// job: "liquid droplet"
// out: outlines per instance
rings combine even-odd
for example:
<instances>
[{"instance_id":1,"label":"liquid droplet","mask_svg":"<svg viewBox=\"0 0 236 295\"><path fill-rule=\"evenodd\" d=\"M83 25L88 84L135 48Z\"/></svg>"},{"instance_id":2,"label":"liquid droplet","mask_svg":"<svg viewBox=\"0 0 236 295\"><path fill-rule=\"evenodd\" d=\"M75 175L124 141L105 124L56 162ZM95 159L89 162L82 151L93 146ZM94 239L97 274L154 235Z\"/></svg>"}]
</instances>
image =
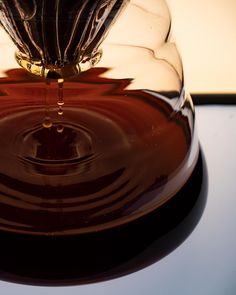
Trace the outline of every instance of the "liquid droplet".
<instances>
[{"instance_id":1,"label":"liquid droplet","mask_svg":"<svg viewBox=\"0 0 236 295\"><path fill-rule=\"evenodd\" d=\"M59 80L58 78L58 99L57 104L59 108L58 111L58 115L61 115L59 116L63 115L62 106L64 105L63 94L63 87L64 79L60 78Z\"/></svg>"},{"instance_id":2,"label":"liquid droplet","mask_svg":"<svg viewBox=\"0 0 236 295\"><path fill-rule=\"evenodd\" d=\"M63 115L63 111L61 107L62 106L59 106L58 113L58 115L62 116Z\"/></svg>"},{"instance_id":3,"label":"liquid droplet","mask_svg":"<svg viewBox=\"0 0 236 295\"><path fill-rule=\"evenodd\" d=\"M64 101L59 101L57 102L58 106L63 106L64 105Z\"/></svg>"},{"instance_id":4,"label":"liquid droplet","mask_svg":"<svg viewBox=\"0 0 236 295\"><path fill-rule=\"evenodd\" d=\"M42 124L43 127L49 129L47 128L51 128L53 124L52 123L51 116L50 118L49 112L50 114L49 104L48 89L49 91L50 81L47 79L46 78L45 85L46 85L45 90L45 114Z\"/></svg>"},{"instance_id":5,"label":"liquid droplet","mask_svg":"<svg viewBox=\"0 0 236 295\"><path fill-rule=\"evenodd\" d=\"M63 125L59 124L57 127L57 131L58 133L62 133L64 129Z\"/></svg>"},{"instance_id":6,"label":"liquid droplet","mask_svg":"<svg viewBox=\"0 0 236 295\"><path fill-rule=\"evenodd\" d=\"M42 124L44 128L51 128L52 127L52 123L51 118L47 116L46 118L45 116L43 123Z\"/></svg>"}]
</instances>

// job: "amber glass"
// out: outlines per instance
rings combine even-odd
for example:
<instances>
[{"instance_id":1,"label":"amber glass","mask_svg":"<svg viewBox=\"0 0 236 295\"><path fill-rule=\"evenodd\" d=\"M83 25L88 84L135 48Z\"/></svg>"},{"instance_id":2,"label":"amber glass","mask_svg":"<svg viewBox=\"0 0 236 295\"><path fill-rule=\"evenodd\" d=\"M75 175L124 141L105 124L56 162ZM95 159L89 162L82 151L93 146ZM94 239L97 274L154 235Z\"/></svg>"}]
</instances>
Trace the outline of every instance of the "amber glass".
<instances>
[{"instance_id":1,"label":"amber glass","mask_svg":"<svg viewBox=\"0 0 236 295\"><path fill-rule=\"evenodd\" d=\"M1 55L6 57L0 61L0 97L1 101L0 118L0 230L41 235L71 235L91 232L112 228L136 219L163 205L182 188L193 171L198 155L198 145L194 122L194 112L191 98L185 94L181 60L171 34L170 15L164 0L102 1L33 1L29 4L24 1L16 1L17 5L11 5L11 1L1 1L0 6L2 26L17 46L16 58L19 66L14 65L14 56L10 54L13 43L7 41L1 44Z\"/></svg>"}]
</instances>

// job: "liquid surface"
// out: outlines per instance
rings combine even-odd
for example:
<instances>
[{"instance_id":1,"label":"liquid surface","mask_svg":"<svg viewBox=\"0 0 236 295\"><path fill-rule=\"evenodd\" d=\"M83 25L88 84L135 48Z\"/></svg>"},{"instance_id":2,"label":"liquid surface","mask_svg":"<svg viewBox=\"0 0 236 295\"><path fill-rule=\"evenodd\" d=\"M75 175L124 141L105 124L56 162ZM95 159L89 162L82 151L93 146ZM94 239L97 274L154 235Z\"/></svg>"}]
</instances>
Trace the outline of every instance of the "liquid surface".
<instances>
[{"instance_id":1,"label":"liquid surface","mask_svg":"<svg viewBox=\"0 0 236 295\"><path fill-rule=\"evenodd\" d=\"M41 236L30 236L5 233L0 233L1 244L0 261L0 279L22 284L58 286L93 283L114 278L134 272L156 262L171 252L185 240L197 224L205 207L207 192L207 173L205 163L200 154L197 164L190 178L181 190L166 204L141 218L116 228L99 232L69 237Z\"/></svg>"},{"instance_id":2,"label":"liquid surface","mask_svg":"<svg viewBox=\"0 0 236 295\"><path fill-rule=\"evenodd\" d=\"M189 160L193 134L193 122L192 111L188 104L178 111L174 110L167 98L160 94L136 90L124 90L129 83L128 79L113 80L98 77L106 70L95 68L75 78L65 81L63 87L63 115L58 114L58 86L55 81L47 84L39 78L30 76L23 70L10 70L6 78L0 79L0 97L1 101L0 120L0 230L34 234L75 234L108 228L127 222L151 211L167 201L176 191L180 189L190 175L194 165L194 157ZM46 119L48 123L45 129Z\"/></svg>"}]
</instances>

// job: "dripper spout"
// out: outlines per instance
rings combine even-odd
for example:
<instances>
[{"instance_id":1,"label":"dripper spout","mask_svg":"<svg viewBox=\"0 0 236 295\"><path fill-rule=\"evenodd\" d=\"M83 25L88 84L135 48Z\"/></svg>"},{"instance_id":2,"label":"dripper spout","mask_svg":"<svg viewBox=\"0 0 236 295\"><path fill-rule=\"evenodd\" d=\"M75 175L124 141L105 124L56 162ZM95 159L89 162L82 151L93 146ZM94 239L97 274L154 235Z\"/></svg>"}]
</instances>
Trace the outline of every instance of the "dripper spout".
<instances>
[{"instance_id":1,"label":"dripper spout","mask_svg":"<svg viewBox=\"0 0 236 295\"><path fill-rule=\"evenodd\" d=\"M25 69L34 74L42 76L46 78L57 78L75 75L92 67L100 60L102 53L99 47L117 17L128 0L31 0L27 1L21 0L2 0L0 3L0 22L17 47L16 58L17 62Z\"/></svg>"}]
</instances>

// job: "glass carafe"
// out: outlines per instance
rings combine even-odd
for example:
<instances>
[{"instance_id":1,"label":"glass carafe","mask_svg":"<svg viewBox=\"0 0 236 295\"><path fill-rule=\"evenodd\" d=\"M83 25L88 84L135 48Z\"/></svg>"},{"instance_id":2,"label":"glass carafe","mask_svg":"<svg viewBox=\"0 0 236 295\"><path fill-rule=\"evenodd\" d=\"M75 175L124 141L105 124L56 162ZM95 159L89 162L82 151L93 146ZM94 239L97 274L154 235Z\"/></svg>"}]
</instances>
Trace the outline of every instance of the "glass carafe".
<instances>
[{"instance_id":1,"label":"glass carafe","mask_svg":"<svg viewBox=\"0 0 236 295\"><path fill-rule=\"evenodd\" d=\"M0 44L0 139L0 230L35 235L68 235L92 232L112 228L142 217L166 203L179 191L191 175L198 157L198 145L194 122L194 110L190 96L185 94L181 59L171 35L171 18L165 0L76 0L72 1L62 0L2 0L0 4L1 39Z\"/></svg>"}]
</instances>

